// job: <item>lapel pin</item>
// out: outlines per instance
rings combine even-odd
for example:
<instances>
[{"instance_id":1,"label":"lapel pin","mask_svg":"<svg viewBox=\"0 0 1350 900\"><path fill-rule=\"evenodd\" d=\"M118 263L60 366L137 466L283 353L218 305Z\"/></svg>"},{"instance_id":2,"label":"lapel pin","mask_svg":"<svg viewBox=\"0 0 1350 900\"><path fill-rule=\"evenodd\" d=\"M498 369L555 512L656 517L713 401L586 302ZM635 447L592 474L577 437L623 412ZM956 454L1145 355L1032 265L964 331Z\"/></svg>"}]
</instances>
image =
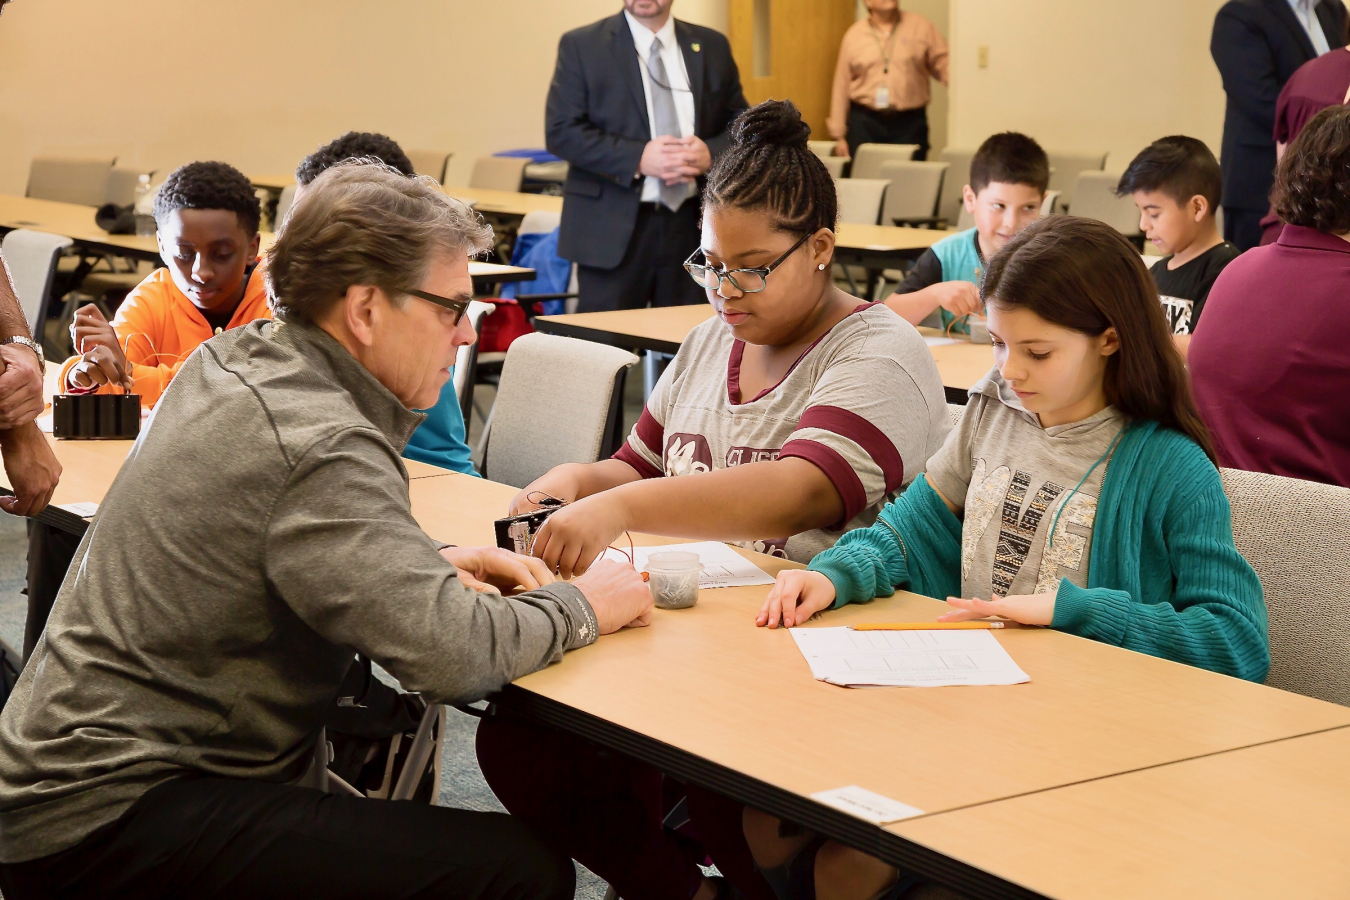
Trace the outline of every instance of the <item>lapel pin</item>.
<instances>
[{"instance_id":1,"label":"lapel pin","mask_svg":"<svg viewBox=\"0 0 1350 900\"><path fill-rule=\"evenodd\" d=\"M694 53L700 52L701 47L699 43L695 43L690 46Z\"/></svg>"}]
</instances>

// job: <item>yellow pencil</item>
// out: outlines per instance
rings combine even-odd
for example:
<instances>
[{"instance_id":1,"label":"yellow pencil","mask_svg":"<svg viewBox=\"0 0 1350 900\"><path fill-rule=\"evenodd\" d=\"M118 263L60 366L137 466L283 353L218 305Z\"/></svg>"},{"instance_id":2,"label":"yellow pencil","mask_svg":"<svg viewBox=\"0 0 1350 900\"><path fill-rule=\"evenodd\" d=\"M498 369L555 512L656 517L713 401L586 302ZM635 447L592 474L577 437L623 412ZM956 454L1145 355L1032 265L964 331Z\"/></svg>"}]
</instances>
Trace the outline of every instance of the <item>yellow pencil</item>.
<instances>
[{"instance_id":1,"label":"yellow pencil","mask_svg":"<svg viewBox=\"0 0 1350 900\"><path fill-rule=\"evenodd\" d=\"M900 631L923 630L975 630L1000 629L1005 627L1005 623L1001 621L963 621L961 622L928 622L872 623L849 626L851 630L860 631Z\"/></svg>"}]
</instances>

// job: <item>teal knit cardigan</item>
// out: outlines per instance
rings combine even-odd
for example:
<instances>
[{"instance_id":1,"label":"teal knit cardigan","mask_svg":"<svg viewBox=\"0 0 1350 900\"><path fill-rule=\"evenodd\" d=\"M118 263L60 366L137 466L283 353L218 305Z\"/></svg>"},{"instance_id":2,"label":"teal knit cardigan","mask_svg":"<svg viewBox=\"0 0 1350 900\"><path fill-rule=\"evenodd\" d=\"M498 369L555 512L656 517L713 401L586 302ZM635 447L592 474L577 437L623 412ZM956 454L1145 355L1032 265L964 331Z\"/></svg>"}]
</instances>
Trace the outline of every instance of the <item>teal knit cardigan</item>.
<instances>
[{"instance_id":1,"label":"teal knit cardigan","mask_svg":"<svg viewBox=\"0 0 1350 900\"><path fill-rule=\"evenodd\" d=\"M1063 578L1057 590L1052 627L1087 638L1253 681L1263 681L1269 669L1267 613L1258 577L1233 544L1230 507L1218 472L1197 444L1179 432L1141 421L1127 429L1105 472L1093 534L1086 590ZM834 547L816 556L808 568L826 575L837 589L836 607L890 595L901 589L939 598L961 595L961 523L921 475L898 500L886 506L874 526L846 533Z\"/></svg>"}]
</instances>

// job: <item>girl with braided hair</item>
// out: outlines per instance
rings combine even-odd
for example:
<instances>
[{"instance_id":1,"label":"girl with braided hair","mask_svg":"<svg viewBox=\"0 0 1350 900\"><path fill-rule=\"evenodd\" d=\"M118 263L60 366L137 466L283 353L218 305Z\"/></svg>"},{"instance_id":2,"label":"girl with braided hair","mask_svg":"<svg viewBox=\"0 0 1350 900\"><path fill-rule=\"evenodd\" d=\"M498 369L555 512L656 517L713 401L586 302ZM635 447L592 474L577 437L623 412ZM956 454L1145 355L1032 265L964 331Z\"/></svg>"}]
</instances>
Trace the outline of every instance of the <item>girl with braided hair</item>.
<instances>
[{"instance_id":1,"label":"girl with braided hair","mask_svg":"<svg viewBox=\"0 0 1350 900\"><path fill-rule=\"evenodd\" d=\"M513 501L512 512L523 512L546 494L569 502L545 524L535 543L535 553L565 577L581 571L627 530L694 539L736 541L754 549L803 561L833 544L845 528L870 523L887 497L914 478L946 433L946 402L935 364L916 329L882 305L865 304L835 287L831 275L837 204L832 178L806 144L809 131L792 103L769 101L747 111L732 125L732 144L711 170L704 193L701 246L685 265L718 315L693 330L662 377L626 444L613 458L593 464L559 466L529 486ZM705 851L661 827L671 801L680 797L658 770L599 747L582 738L501 714L481 722L476 743L483 774L505 806L543 838L605 878L621 896L681 900L717 897L721 886L698 869ZM740 881L768 890L743 852ZM724 873L738 865L718 857Z\"/></svg>"},{"instance_id":2,"label":"girl with braided hair","mask_svg":"<svg viewBox=\"0 0 1350 900\"><path fill-rule=\"evenodd\" d=\"M866 304L834 286L831 271L838 203L830 173L807 147L808 128L790 101L768 101L747 111L732 125L732 143L709 174L705 192L701 247L685 262L688 273L704 290L717 315L693 330L656 387L639 421L615 457L591 465L560 465L524 489L513 502L512 513L526 512L548 496L571 504L551 517L535 542L535 553L565 577L584 569L626 530L727 542L804 562L834 543L844 526L871 523L883 499L913 478L945 433L945 399L935 364L918 332L882 306Z\"/></svg>"}]
</instances>

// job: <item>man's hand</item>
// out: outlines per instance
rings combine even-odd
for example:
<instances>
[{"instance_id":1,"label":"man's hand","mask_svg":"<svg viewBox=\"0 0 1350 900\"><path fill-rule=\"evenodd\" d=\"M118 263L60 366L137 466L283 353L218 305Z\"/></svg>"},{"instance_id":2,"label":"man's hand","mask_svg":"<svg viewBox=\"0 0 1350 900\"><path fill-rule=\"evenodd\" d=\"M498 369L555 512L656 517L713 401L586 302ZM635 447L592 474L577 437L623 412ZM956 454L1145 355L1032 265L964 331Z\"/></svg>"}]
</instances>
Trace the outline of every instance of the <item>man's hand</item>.
<instances>
[{"instance_id":1,"label":"man's hand","mask_svg":"<svg viewBox=\"0 0 1350 900\"><path fill-rule=\"evenodd\" d=\"M56 487L61 473L61 467L45 437L34 422L26 425L0 432L0 452L3 456L3 464L15 493L15 497L0 497L0 509L15 516L34 516L47 506Z\"/></svg>"},{"instance_id":2,"label":"man's hand","mask_svg":"<svg viewBox=\"0 0 1350 900\"><path fill-rule=\"evenodd\" d=\"M939 295L939 306L959 317L967 315L983 315L983 306L977 285L962 281L951 281L932 286L933 291Z\"/></svg>"},{"instance_id":3,"label":"man's hand","mask_svg":"<svg viewBox=\"0 0 1350 900\"><path fill-rule=\"evenodd\" d=\"M647 626L651 621L653 602L648 586L632 566L604 559L572 583L586 598L595 613L600 634L608 634L626 627Z\"/></svg>"},{"instance_id":4,"label":"man's hand","mask_svg":"<svg viewBox=\"0 0 1350 900\"><path fill-rule=\"evenodd\" d=\"M703 140L696 136L680 139L684 149L684 162L687 167L695 169L697 175L702 175L710 169L712 164L711 151Z\"/></svg>"},{"instance_id":5,"label":"man's hand","mask_svg":"<svg viewBox=\"0 0 1350 900\"><path fill-rule=\"evenodd\" d=\"M10 429L31 423L40 415L45 407L45 400L43 396L43 377L35 352L27 346L16 344L0 345L0 360L5 368L0 375L0 429Z\"/></svg>"},{"instance_id":6,"label":"man's hand","mask_svg":"<svg viewBox=\"0 0 1350 900\"><path fill-rule=\"evenodd\" d=\"M938 622L957 622L997 616L1027 625L1048 626L1052 623L1056 597L1054 591L1030 595L1014 595L990 601L976 598L949 597L946 602L958 610L939 617Z\"/></svg>"},{"instance_id":7,"label":"man's hand","mask_svg":"<svg viewBox=\"0 0 1350 900\"><path fill-rule=\"evenodd\" d=\"M513 593L521 590L528 591L553 582L555 577L539 560L494 547L471 548L450 547L440 550L441 555L457 568L461 582L475 591Z\"/></svg>"},{"instance_id":8,"label":"man's hand","mask_svg":"<svg viewBox=\"0 0 1350 900\"><path fill-rule=\"evenodd\" d=\"M833 150L833 156L838 157L848 158L850 155L848 143L846 139L840 137L837 141Z\"/></svg>"},{"instance_id":9,"label":"man's hand","mask_svg":"<svg viewBox=\"0 0 1350 900\"><path fill-rule=\"evenodd\" d=\"M659 178L667 185L692 182L703 172L687 162L692 155L688 140L665 134L646 143L639 165L639 174L646 176ZM705 144L702 149L707 150Z\"/></svg>"}]
</instances>

